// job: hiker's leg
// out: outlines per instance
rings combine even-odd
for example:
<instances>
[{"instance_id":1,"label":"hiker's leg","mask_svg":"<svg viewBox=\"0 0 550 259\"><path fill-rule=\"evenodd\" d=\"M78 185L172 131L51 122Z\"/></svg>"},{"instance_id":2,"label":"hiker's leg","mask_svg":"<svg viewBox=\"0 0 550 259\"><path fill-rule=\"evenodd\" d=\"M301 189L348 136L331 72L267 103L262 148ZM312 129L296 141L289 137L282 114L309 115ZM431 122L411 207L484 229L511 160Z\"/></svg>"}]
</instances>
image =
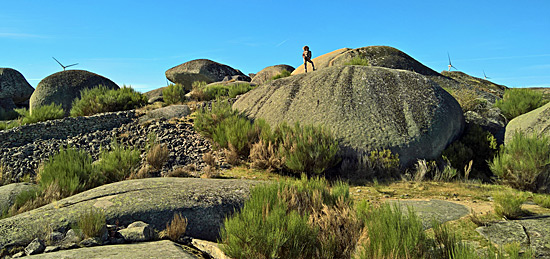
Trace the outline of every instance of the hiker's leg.
<instances>
[{"instance_id":1,"label":"hiker's leg","mask_svg":"<svg viewBox=\"0 0 550 259\"><path fill-rule=\"evenodd\" d=\"M308 60L304 59L304 65L305 73L307 73L307 61Z\"/></svg>"}]
</instances>

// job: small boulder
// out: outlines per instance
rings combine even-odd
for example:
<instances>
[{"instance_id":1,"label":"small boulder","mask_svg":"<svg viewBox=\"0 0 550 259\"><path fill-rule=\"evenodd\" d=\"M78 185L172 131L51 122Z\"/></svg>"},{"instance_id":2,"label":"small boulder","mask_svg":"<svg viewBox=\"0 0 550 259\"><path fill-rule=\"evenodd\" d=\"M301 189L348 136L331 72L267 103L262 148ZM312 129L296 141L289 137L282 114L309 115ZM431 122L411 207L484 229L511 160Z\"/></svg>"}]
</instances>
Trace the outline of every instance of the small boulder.
<instances>
[{"instance_id":1,"label":"small boulder","mask_svg":"<svg viewBox=\"0 0 550 259\"><path fill-rule=\"evenodd\" d=\"M165 72L166 78L172 82L182 84L188 91L192 90L192 83L196 81L204 81L208 83L222 81L227 76L240 75L246 77L243 73L226 65L222 64L206 59L196 59L174 67Z\"/></svg>"},{"instance_id":2,"label":"small boulder","mask_svg":"<svg viewBox=\"0 0 550 259\"><path fill-rule=\"evenodd\" d=\"M119 89L119 86L109 79L94 73L82 70L66 70L51 75L45 78L40 82L30 98L30 112L37 107L52 104L50 103L60 104L65 112L66 115L69 115L73 100L81 97L80 92L85 89L90 89L102 85L110 89Z\"/></svg>"},{"instance_id":3,"label":"small boulder","mask_svg":"<svg viewBox=\"0 0 550 259\"><path fill-rule=\"evenodd\" d=\"M148 103L152 104L153 103L159 101L164 101L163 98L163 90L167 88L168 87L160 87L162 88L155 89L144 93L144 94L148 99Z\"/></svg>"},{"instance_id":4,"label":"small boulder","mask_svg":"<svg viewBox=\"0 0 550 259\"><path fill-rule=\"evenodd\" d=\"M259 85L264 83L270 80L275 76L279 74L284 70L285 70L292 73L295 70L293 66L287 65L282 64L280 65L270 66L263 69L255 75L251 82Z\"/></svg>"},{"instance_id":5,"label":"small boulder","mask_svg":"<svg viewBox=\"0 0 550 259\"><path fill-rule=\"evenodd\" d=\"M27 246L25 248L25 253L27 256L37 254L44 252L44 251L46 247L43 241L37 238L36 238Z\"/></svg>"},{"instance_id":6,"label":"small boulder","mask_svg":"<svg viewBox=\"0 0 550 259\"><path fill-rule=\"evenodd\" d=\"M38 189L37 185L29 183L13 183L6 185L0 186L0 212L1 212L11 207L15 202L16 197L21 193L26 192L30 192Z\"/></svg>"},{"instance_id":7,"label":"small boulder","mask_svg":"<svg viewBox=\"0 0 550 259\"><path fill-rule=\"evenodd\" d=\"M166 119L168 120L174 118L181 118L189 115L191 112L190 108L186 105L173 105L165 107L164 107L153 110L147 112L144 116L140 117L140 122L149 121L147 120L156 119Z\"/></svg>"},{"instance_id":8,"label":"small boulder","mask_svg":"<svg viewBox=\"0 0 550 259\"><path fill-rule=\"evenodd\" d=\"M505 144L510 142L515 134L520 131L528 135L534 134L537 135L543 135L550 136L550 103L545 105L527 113L519 116L513 119L508 123L506 127L505 138Z\"/></svg>"},{"instance_id":9,"label":"small boulder","mask_svg":"<svg viewBox=\"0 0 550 259\"><path fill-rule=\"evenodd\" d=\"M33 93L34 89L28 82L21 73L16 70L9 68L0 68L0 99L4 99L4 98L12 100L16 104L22 103L29 99Z\"/></svg>"},{"instance_id":10,"label":"small boulder","mask_svg":"<svg viewBox=\"0 0 550 259\"><path fill-rule=\"evenodd\" d=\"M137 221L129 225L126 229L122 229L118 231L124 238L127 242L139 242L150 241L154 239L155 235L154 231L150 225L141 221Z\"/></svg>"}]
</instances>

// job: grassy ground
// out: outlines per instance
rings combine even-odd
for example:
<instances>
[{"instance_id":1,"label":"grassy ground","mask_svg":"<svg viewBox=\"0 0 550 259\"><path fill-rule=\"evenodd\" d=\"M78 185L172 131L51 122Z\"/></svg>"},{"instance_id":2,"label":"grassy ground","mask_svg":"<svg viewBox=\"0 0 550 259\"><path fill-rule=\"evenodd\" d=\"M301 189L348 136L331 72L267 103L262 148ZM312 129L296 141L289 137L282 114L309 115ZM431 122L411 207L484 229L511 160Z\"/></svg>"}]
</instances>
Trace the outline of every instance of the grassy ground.
<instances>
[{"instance_id":1,"label":"grassy ground","mask_svg":"<svg viewBox=\"0 0 550 259\"><path fill-rule=\"evenodd\" d=\"M362 185L351 185L350 192L352 198L357 201L362 200L367 200L374 204L379 204L389 200L403 199L418 200L425 200L434 199L445 200L466 206L469 210L476 214L479 219L486 222L493 222L503 220L494 213L492 197L494 193L502 191L514 190L508 187L500 185L476 183L477 182L442 182L426 181L422 182L400 181L386 183L370 183ZM462 239L467 242L478 248L486 248L491 244L475 230L478 226L470 218L471 214L460 219L444 223L461 235ZM290 178L290 176L282 176L275 173L271 173L261 170L249 169L245 164L222 172L222 178L262 180L271 180L275 181ZM533 203L530 197L527 202L521 208L531 215L550 215L550 209L541 207ZM427 230L428 235L433 235L433 230Z\"/></svg>"}]
</instances>

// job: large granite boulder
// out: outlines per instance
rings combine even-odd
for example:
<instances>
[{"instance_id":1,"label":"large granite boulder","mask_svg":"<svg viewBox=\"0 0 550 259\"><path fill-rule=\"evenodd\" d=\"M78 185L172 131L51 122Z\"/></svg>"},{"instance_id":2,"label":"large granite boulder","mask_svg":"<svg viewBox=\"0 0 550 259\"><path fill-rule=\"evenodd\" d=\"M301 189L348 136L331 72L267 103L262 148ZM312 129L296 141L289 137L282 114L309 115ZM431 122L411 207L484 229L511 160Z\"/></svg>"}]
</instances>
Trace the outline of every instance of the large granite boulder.
<instances>
[{"instance_id":1,"label":"large granite boulder","mask_svg":"<svg viewBox=\"0 0 550 259\"><path fill-rule=\"evenodd\" d=\"M66 70L51 75L40 81L36 89L30 99L30 109L31 113L34 108L53 103L61 105L66 115L68 115L72 106L73 99L81 97L80 92L85 89L90 89L102 85L110 89L119 89L119 86L109 79L91 72L82 70Z\"/></svg>"},{"instance_id":2,"label":"large granite boulder","mask_svg":"<svg viewBox=\"0 0 550 259\"><path fill-rule=\"evenodd\" d=\"M0 99L10 99L15 104L19 104L24 102L28 100L31 96L34 90L34 89L28 82L21 73L16 70L9 68L0 68Z\"/></svg>"},{"instance_id":3,"label":"large granite boulder","mask_svg":"<svg viewBox=\"0 0 550 259\"><path fill-rule=\"evenodd\" d=\"M208 83L222 81L227 76L240 75L246 77L243 73L226 65L222 64L206 59L196 59L168 69L165 73L167 79L174 83L182 84L188 91L192 90L192 83L195 81L204 81Z\"/></svg>"},{"instance_id":4,"label":"large granite boulder","mask_svg":"<svg viewBox=\"0 0 550 259\"><path fill-rule=\"evenodd\" d=\"M0 220L0 250L7 247L24 246L31 242L44 227L48 225L52 230L65 229L77 222L78 218L92 207L99 208L105 212L107 224L128 225L136 221L148 222L155 230L159 231L166 228L166 224L172 220L174 213L179 213L188 220L186 235L197 238L215 241L219 236L219 230L223 223L224 218L242 206L249 193L250 186L260 182L256 181L215 179L185 178L147 178L149 179L130 180L109 184L92 189L39 208L11 217Z\"/></svg>"},{"instance_id":5,"label":"large granite boulder","mask_svg":"<svg viewBox=\"0 0 550 259\"><path fill-rule=\"evenodd\" d=\"M287 65L282 64L280 65L270 66L263 69L255 75L251 82L255 84L262 84L270 80L275 76L279 74L284 70L285 70L289 72L293 72L294 71L294 67Z\"/></svg>"},{"instance_id":6,"label":"large granite boulder","mask_svg":"<svg viewBox=\"0 0 550 259\"><path fill-rule=\"evenodd\" d=\"M442 71L441 74L458 82L472 87L479 92L482 92L483 97L493 104L497 100L502 99L504 91L509 88L503 85L497 84L485 79L474 77L459 71Z\"/></svg>"},{"instance_id":7,"label":"large granite boulder","mask_svg":"<svg viewBox=\"0 0 550 259\"><path fill-rule=\"evenodd\" d=\"M400 156L401 166L407 166L419 159L436 159L447 145L459 136L464 126L464 119L461 108L455 99L435 83L423 75L409 71L367 66L335 66L305 74L301 74L269 82L245 94L234 103L232 107L254 118L263 118L272 125L284 122L320 125L331 130L336 137L340 139L344 157L353 156L376 149L389 149Z\"/></svg>"},{"instance_id":8,"label":"large granite boulder","mask_svg":"<svg viewBox=\"0 0 550 259\"><path fill-rule=\"evenodd\" d=\"M550 136L550 103L545 105L527 113L516 117L509 122L506 127L505 136L505 144L511 141L516 132L520 131L529 135L533 134L540 135L545 135Z\"/></svg>"}]
</instances>

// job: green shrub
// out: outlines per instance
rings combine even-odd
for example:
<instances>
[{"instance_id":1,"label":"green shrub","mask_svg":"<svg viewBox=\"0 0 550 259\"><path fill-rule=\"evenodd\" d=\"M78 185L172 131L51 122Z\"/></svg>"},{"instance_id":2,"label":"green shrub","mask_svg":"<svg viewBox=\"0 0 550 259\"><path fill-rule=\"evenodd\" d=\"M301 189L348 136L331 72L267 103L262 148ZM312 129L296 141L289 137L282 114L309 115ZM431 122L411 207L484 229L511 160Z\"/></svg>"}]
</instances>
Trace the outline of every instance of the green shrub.
<instances>
[{"instance_id":1,"label":"green shrub","mask_svg":"<svg viewBox=\"0 0 550 259\"><path fill-rule=\"evenodd\" d=\"M463 112L472 111L477 111L481 107L488 102L484 99L480 98L478 94L475 90L467 88L463 88L455 90L448 88L443 88L454 97L462 108Z\"/></svg>"},{"instance_id":2,"label":"green shrub","mask_svg":"<svg viewBox=\"0 0 550 259\"><path fill-rule=\"evenodd\" d=\"M493 160L490 164L491 171L497 176L499 181L512 187L517 189L537 192L537 183L539 176L543 171L544 166L550 163L550 137L544 135L538 136L528 136L521 132L517 132L513 136L511 141L505 145L501 146L500 150Z\"/></svg>"},{"instance_id":3,"label":"green shrub","mask_svg":"<svg viewBox=\"0 0 550 259\"><path fill-rule=\"evenodd\" d=\"M523 203L527 200L527 196L523 193L507 191L505 192L498 192L493 195L494 203L493 201L494 210L497 215L501 217L505 217L508 219L516 219L520 217L525 214L521 207Z\"/></svg>"},{"instance_id":4,"label":"green shrub","mask_svg":"<svg viewBox=\"0 0 550 259\"><path fill-rule=\"evenodd\" d=\"M355 217L338 208L351 206L349 195L349 186L339 183L330 190L326 179L308 179L303 176L301 180L292 182L288 181L258 186L251 190L250 197L241 210L225 220L221 232L222 249L228 256L235 258L349 258L359 237L360 227ZM330 219L324 218L315 211L321 211L328 212L324 215L331 215ZM337 229L343 233L338 233Z\"/></svg>"},{"instance_id":5,"label":"green shrub","mask_svg":"<svg viewBox=\"0 0 550 259\"><path fill-rule=\"evenodd\" d=\"M426 235L421 221L413 210L409 207L407 213L402 212L400 204L391 204L384 203L379 207L371 210L365 216L365 226L368 237L366 241L362 244L359 258L425 258L429 256L430 240Z\"/></svg>"},{"instance_id":6,"label":"green shrub","mask_svg":"<svg viewBox=\"0 0 550 259\"><path fill-rule=\"evenodd\" d=\"M461 175L465 177L465 171L461 170L473 160L471 171L469 174L472 178L479 178L487 180L491 177L490 170L487 161L492 159L497 151L498 147L495 139L493 135L487 131L483 130L479 125L470 125L466 130L461 138L450 145L442 152L443 157L447 159L453 167L457 168L461 171Z\"/></svg>"},{"instance_id":7,"label":"green shrub","mask_svg":"<svg viewBox=\"0 0 550 259\"><path fill-rule=\"evenodd\" d=\"M140 162L140 152L138 149L126 148L114 140L112 144L112 148L109 152L105 149L101 150L98 161L95 165L98 171L102 174L103 178L102 184L121 181L127 178L132 172L136 170Z\"/></svg>"},{"instance_id":8,"label":"green shrub","mask_svg":"<svg viewBox=\"0 0 550 259\"><path fill-rule=\"evenodd\" d=\"M94 208L92 207L80 216L77 222L78 227L82 232L86 238L97 237L101 237L101 235L105 233L106 229L106 218L105 214L103 210Z\"/></svg>"},{"instance_id":9,"label":"green shrub","mask_svg":"<svg viewBox=\"0 0 550 259\"><path fill-rule=\"evenodd\" d=\"M510 120L518 116L538 108L544 105L546 101L543 101L543 94L539 92L528 89L516 89L513 88L505 90L502 100L498 100L494 105L499 108L504 116L509 120Z\"/></svg>"},{"instance_id":10,"label":"green shrub","mask_svg":"<svg viewBox=\"0 0 550 259\"><path fill-rule=\"evenodd\" d=\"M214 85L209 85L204 88L204 92L208 101L209 100L217 99L224 96L228 96L229 92L229 87L226 86L221 84L212 84Z\"/></svg>"},{"instance_id":11,"label":"green shrub","mask_svg":"<svg viewBox=\"0 0 550 259\"><path fill-rule=\"evenodd\" d=\"M71 116L75 117L78 116L87 116L100 113L111 112L135 109L146 105L148 101L146 96L136 91L130 87L125 87L118 89L109 89L101 84L100 86L90 89L85 89L81 91L81 97L74 100L72 104L72 108L70 112Z\"/></svg>"},{"instance_id":12,"label":"green shrub","mask_svg":"<svg viewBox=\"0 0 550 259\"><path fill-rule=\"evenodd\" d=\"M203 101L207 100L207 97L204 92L204 87L208 84L204 81L194 81L192 84L192 89L190 93L190 98L199 101Z\"/></svg>"},{"instance_id":13,"label":"green shrub","mask_svg":"<svg viewBox=\"0 0 550 259\"><path fill-rule=\"evenodd\" d=\"M246 93L251 90L255 88L256 87L252 87L250 84L246 83L240 83L238 84L234 84L229 87L228 95L230 98L234 98L239 95Z\"/></svg>"},{"instance_id":14,"label":"green shrub","mask_svg":"<svg viewBox=\"0 0 550 259\"><path fill-rule=\"evenodd\" d=\"M533 201L540 206L546 208L550 208L550 195L546 194L535 194L533 197Z\"/></svg>"},{"instance_id":15,"label":"green shrub","mask_svg":"<svg viewBox=\"0 0 550 259\"><path fill-rule=\"evenodd\" d=\"M285 69L286 70L283 70L278 74L272 77L271 80L276 80L282 78L287 77L291 75L291 72L290 72Z\"/></svg>"},{"instance_id":16,"label":"green shrub","mask_svg":"<svg viewBox=\"0 0 550 259\"><path fill-rule=\"evenodd\" d=\"M162 92L164 101L167 104L172 104L181 103L185 101L185 96L186 92L184 88L181 84L171 84L165 88Z\"/></svg>"},{"instance_id":17,"label":"green shrub","mask_svg":"<svg viewBox=\"0 0 550 259\"><path fill-rule=\"evenodd\" d=\"M7 130L16 127L21 126L20 122L18 121L12 121L8 122L0 122L0 130Z\"/></svg>"},{"instance_id":18,"label":"green shrub","mask_svg":"<svg viewBox=\"0 0 550 259\"><path fill-rule=\"evenodd\" d=\"M467 245L462 242L459 234L451 231L451 230L447 225L443 225L434 220L432 223L432 228L434 231L434 238L436 249L436 258L447 258L458 259L465 258L463 259L477 258L478 256L476 252L472 247Z\"/></svg>"},{"instance_id":19,"label":"green shrub","mask_svg":"<svg viewBox=\"0 0 550 259\"><path fill-rule=\"evenodd\" d=\"M365 57L361 56L357 56L353 58L350 61L345 63L344 65L355 65L366 66L370 66L370 64L368 60Z\"/></svg>"},{"instance_id":20,"label":"green shrub","mask_svg":"<svg viewBox=\"0 0 550 259\"><path fill-rule=\"evenodd\" d=\"M33 108L31 112L25 109L20 109L16 110L22 115L21 121L21 125L29 124L44 121L56 119L60 119L64 117L64 112L61 106L53 103L52 104L39 107Z\"/></svg>"},{"instance_id":21,"label":"green shrub","mask_svg":"<svg viewBox=\"0 0 550 259\"><path fill-rule=\"evenodd\" d=\"M219 123L220 123L227 118L238 114L238 111L232 109L231 105L226 101L219 100L212 102L211 110L205 107L198 110L194 122L194 127L196 131L200 133L204 136L211 139L213 135Z\"/></svg>"},{"instance_id":22,"label":"green shrub","mask_svg":"<svg viewBox=\"0 0 550 259\"><path fill-rule=\"evenodd\" d=\"M101 184L102 178L100 174L92 165L92 159L90 155L83 151L80 151L73 148L61 149L59 153L49 158L49 159L44 165L43 169L39 171L38 182L41 188L44 189L55 183L60 187L61 194L63 197L67 197L79 192L95 187Z\"/></svg>"},{"instance_id":23,"label":"green shrub","mask_svg":"<svg viewBox=\"0 0 550 259\"><path fill-rule=\"evenodd\" d=\"M249 142L252 138L251 134L253 133L253 127L250 121L246 118L242 117L238 115L234 115L225 119L218 124L213 135L213 139L215 143L217 143L219 147L223 148L227 148L231 145L239 155L247 155L249 150Z\"/></svg>"},{"instance_id":24,"label":"green shrub","mask_svg":"<svg viewBox=\"0 0 550 259\"><path fill-rule=\"evenodd\" d=\"M339 149L338 141L334 138L330 132L320 127L315 127L310 125L302 126L298 123L291 127L284 123L275 128L279 141L279 151L280 155L284 160L285 166L295 173L300 174L304 172L308 174L320 174L330 167L335 165L339 161L337 156Z\"/></svg>"}]
</instances>

